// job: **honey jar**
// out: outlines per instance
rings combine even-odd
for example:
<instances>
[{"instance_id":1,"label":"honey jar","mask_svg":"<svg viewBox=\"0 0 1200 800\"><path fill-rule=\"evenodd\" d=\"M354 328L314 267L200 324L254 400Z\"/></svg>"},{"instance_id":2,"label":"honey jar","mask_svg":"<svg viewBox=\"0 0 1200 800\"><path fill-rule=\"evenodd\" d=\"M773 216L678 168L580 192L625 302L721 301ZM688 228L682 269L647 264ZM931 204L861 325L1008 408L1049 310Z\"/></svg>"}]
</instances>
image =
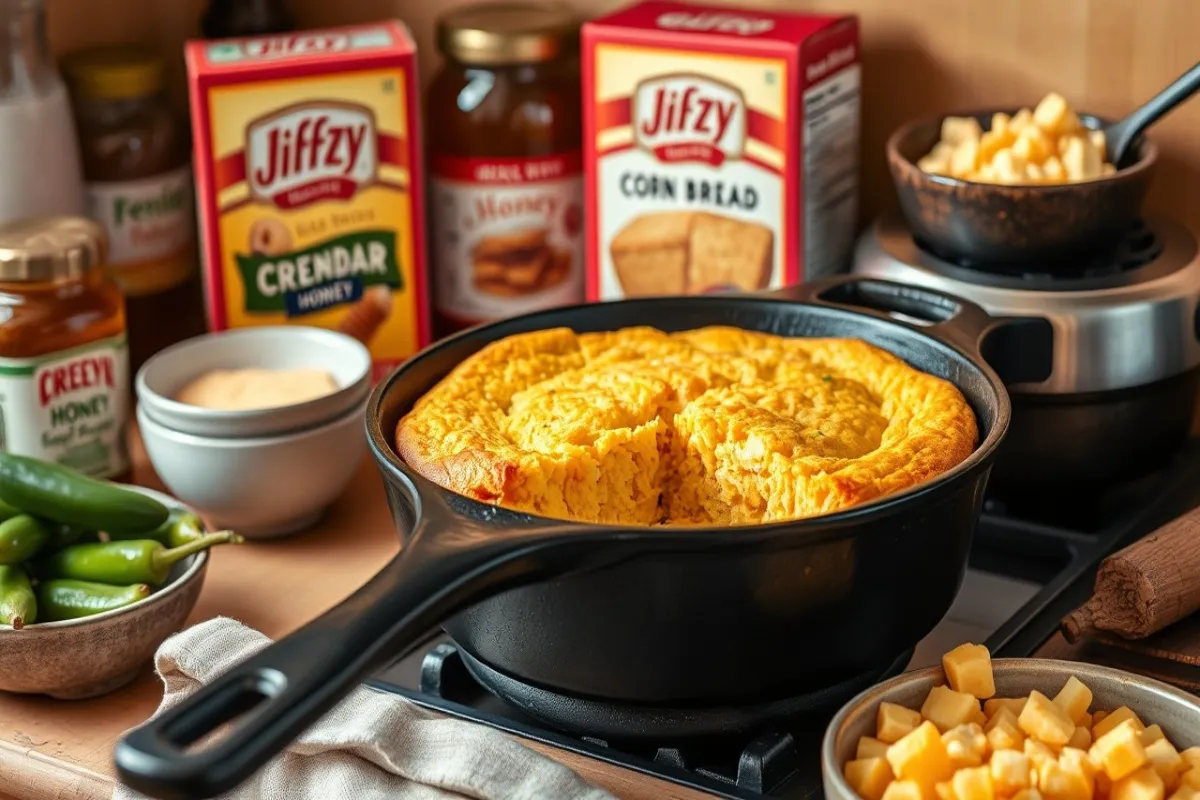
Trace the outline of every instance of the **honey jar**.
<instances>
[{"instance_id":1,"label":"honey jar","mask_svg":"<svg viewBox=\"0 0 1200 800\"><path fill-rule=\"evenodd\" d=\"M0 226L0 450L60 463L99 478L123 476L129 472L126 432L129 409L128 358L123 297L117 286L106 277L103 261L106 240L99 224L80 217L40 217Z\"/></svg>"}]
</instances>

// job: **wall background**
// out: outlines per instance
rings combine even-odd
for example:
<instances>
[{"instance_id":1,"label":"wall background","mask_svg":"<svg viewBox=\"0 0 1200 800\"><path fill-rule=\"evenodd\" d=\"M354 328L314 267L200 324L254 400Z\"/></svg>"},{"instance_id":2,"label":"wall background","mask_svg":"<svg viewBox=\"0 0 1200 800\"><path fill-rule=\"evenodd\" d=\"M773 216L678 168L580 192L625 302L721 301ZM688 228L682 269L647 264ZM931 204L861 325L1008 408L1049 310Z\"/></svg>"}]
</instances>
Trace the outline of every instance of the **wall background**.
<instances>
[{"instance_id":1,"label":"wall background","mask_svg":"<svg viewBox=\"0 0 1200 800\"><path fill-rule=\"evenodd\" d=\"M889 132L910 117L949 110L1035 103L1047 90L1058 90L1078 109L1116 118L1135 107L1200 59L1200 3L1195 0L1002 0L726 0L725 4L823 11L853 11L860 15L863 40L864 220L893 201L882 148ZM51 44L59 52L90 44L136 40L158 47L172 64L172 91L181 106L185 103L180 43L197 31L205 0L48 0ZM1200 97L1159 123L1153 134L1163 153L1151 197L1151 209L1178 217L1200 232ZM410 24L418 41L424 79L431 77L439 62L433 43L434 19L446 9L463 4L465 0L289 0L302 26L328 25L397 17ZM625 0L564 0L587 17L624 4Z\"/></svg>"}]
</instances>

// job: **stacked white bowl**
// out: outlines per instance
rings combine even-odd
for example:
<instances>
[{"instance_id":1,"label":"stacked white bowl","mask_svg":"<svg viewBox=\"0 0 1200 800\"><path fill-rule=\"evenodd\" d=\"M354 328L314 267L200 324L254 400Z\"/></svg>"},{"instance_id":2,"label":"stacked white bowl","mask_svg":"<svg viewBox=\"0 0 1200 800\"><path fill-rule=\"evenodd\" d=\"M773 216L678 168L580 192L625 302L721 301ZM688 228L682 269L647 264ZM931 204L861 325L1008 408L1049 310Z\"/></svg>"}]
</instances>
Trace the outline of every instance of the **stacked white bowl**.
<instances>
[{"instance_id":1,"label":"stacked white bowl","mask_svg":"<svg viewBox=\"0 0 1200 800\"><path fill-rule=\"evenodd\" d=\"M340 333L313 327L277 326L249 328L203 335L167 348L148 360L136 376L137 419L149 458L161 479L176 497L199 511L211 526L235 529L244 536L262 538L285 535L309 528L344 490L363 461L366 443L363 417L371 380L371 355L359 341ZM175 398L189 382L212 370L245 369L318 369L330 373L339 388L331 394L291 405L245 411L215 410L179 402Z\"/></svg>"}]
</instances>

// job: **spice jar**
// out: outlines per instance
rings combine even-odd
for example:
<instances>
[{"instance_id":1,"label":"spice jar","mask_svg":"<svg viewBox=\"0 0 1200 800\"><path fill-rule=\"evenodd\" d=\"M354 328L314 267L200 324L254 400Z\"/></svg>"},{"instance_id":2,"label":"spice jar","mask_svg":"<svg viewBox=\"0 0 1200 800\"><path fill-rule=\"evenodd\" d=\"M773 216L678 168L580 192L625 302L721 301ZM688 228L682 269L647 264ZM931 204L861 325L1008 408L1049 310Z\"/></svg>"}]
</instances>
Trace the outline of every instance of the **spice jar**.
<instances>
[{"instance_id":1,"label":"spice jar","mask_svg":"<svg viewBox=\"0 0 1200 800\"><path fill-rule=\"evenodd\" d=\"M428 120L431 179L432 251L436 333L443 335L479 322L498 319L551 306L584 301L580 94L578 66L578 22L568 10L556 5L533 3L467 5L440 18L437 29L438 46L447 59L428 91Z\"/></svg>"},{"instance_id":2,"label":"spice jar","mask_svg":"<svg viewBox=\"0 0 1200 800\"><path fill-rule=\"evenodd\" d=\"M124 305L120 291L103 270L104 231L96 222L78 217L40 217L0 226L0 450L62 463L97 477L120 477L130 470L125 438L129 407L128 369Z\"/></svg>"},{"instance_id":3,"label":"spice jar","mask_svg":"<svg viewBox=\"0 0 1200 800\"><path fill-rule=\"evenodd\" d=\"M146 358L164 347L203 331L203 311L196 255L192 176L187 138L168 101L164 89L164 64L160 57L138 46L115 46L84 50L66 56L61 63L74 100L86 190L88 214L104 226L108 240L107 269L128 299L131 360L135 371Z\"/></svg>"}]
</instances>

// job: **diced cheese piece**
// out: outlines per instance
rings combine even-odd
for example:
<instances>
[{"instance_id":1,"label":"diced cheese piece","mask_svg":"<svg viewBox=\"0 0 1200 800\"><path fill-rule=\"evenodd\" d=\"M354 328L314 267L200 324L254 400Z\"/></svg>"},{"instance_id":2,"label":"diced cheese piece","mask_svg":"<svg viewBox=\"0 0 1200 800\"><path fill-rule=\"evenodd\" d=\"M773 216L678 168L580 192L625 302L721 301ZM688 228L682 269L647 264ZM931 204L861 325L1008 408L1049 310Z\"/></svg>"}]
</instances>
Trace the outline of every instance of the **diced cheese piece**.
<instances>
[{"instance_id":1,"label":"diced cheese piece","mask_svg":"<svg viewBox=\"0 0 1200 800\"><path fill-rule=\"evenodd\" d=\"M950 160L950 172L954 177L969 178L979 164L979 151L980 143L976 140L965 140L958 144Z\"/></svg>"},{"instance_id":2,"label":"diced cheese piece","mask_svg":"<svg viewBox=\"0 0 1200 800\"><path fill-rule=\"evenodd\" d=\"M995 792L1002 795L1006 795L1030 787L1030 774L1032 766L1029 757L1022 752L1011 750L1000 750L994 752L989 761L989 765Z\"/></svg>"},{"instance_id":3,"label":"diced cheese piece","mask_svg":"<svg viewBox=\"0 0 1200 800\"><path fill-rule=\"evenodd\" d=\"M923 797L921 788L918 784L912 781L894 781L887 786L881 800L927 800Z\"/></svg>"},{"instance_id":4,"label":"diced cheese piece","mask_svg":"<svg viewBox=\"0 0 1200 800\"><path fill-rule=\"evenodd\" d=\"M873 737L863 736L859 740L856 749L856 759L875 758L886 758L886 754L889 744Z\"/></svg>"},{"instance_id":5,"label":"diced cheese piece","mask_svg":"<svg viewBox=\"0 0 1200 800\"><path fill-rule=\"evenodd\" d=\"M994 791L989 767L975 767L957 770L951 781L956 800L994 800Z\"/></svg>"},{"instance_id":6,"label":"diced cheese piece","mask_svg":"<svg viewBox=\"0 0 1200 800\"><path fill-rule=\"evenodd\" d=\"M1184 772L1181 777L1181 784L1195 789L1200 790L1200 768L1193 767Z\"/></svg>"},{"instance_id":7,"label":"diced cheese piece","mask_svg":"<svg viewBox=\"0 0 1200 800\"><path fill-rule=\"evenodd\" d=\"M981 727L975 723L969 723L955 727L945 732L942 737L953 768L957 770L962 768L978 766L982 764L988 749L987 739Z\"/></svg>"},{"instance_id":8,"label":"diced cheese piece","mask_svg":"<svg viewBox=\"0 0 1200 800\"><path fill-rule=\"evenodd\" d=\"M1127 707L1123 706L1108 713L1098 722L1093 719L1093 738L1098 739L1127 720L1132 720L1135 728L1139 734L1146 727L1132 710Z\"/></svg>"},{"instance_id":9,"label":"diced cheese piece","mask_svg":"<svg viewBox=\"0 0 1200 800\"><path fill-rule=\"evenodd\" d=\"M992 165L995 170L997 180L1003 183L1010 184L1021 183L1024 177L1025 163L1011 148L996 153L992 160Z\"/></svg>"},{"instance_id":10,"label":"diced cheese piece","mask_svg":"<svg viewBox=\"0 0 1200 800\"><path fill-rule=\"evenodd\" d=\"M1045 177L1044 173L1039 165L1034 163L1026 163L1025 168L1025 177L1029 182L1036 183L1044 182Z\"/></svg>"},{"instance_id":11,"label":"diced cheese piece","mask_svg":"<svg viewBox=\"0 0 1200 800\"><path fill-rule=\"evenodd\" d=\"M1180 779L1186 764L1174 746L1165 738L1159 738L1148 744L1143 744L1148 761L1158 773L1163 782L1166 792L1173 792L1180 784Z\"/></svg>"},{"instance_id":12,"label":"diced cheese piece","mask_svg":"<svg viewBox=\"0 0 1200 800\"><path fill-rule=\"evenodd\" d=\"M978 141L982 132L979 121L972 117L947 117L942 120L940 135L942 141L954 146L966 141Z\"/></svg>"},{"instance_id":13,"label":"diced cheese piece","mask_svg":"<svg viewBox=\"0 0 1200 800\"><path fill-rule=\"evenodd\" d=\"M888 785L893 779L892 771L886 759L877 758L851 760L845 765L844 775L846 780L859 796L868 800L881 800Z\"/></svg>"},{"instance_id":14,"label":"diced cheese piece","mask_svg":"<svg viewBox=\"0 0 1200 800\"><path fill-rule=\"evenodd\" d=\"M1165 793L1163 782L1152 766L1145 766L1133 772L1122 779L1114 781L1110 794L1111 800L1163 800Z\"/></svg>"},{"instance_id":15,"label":"diced cheese piece","mask_svg":"<svg viewBox=\"0 0 1200 800\"><path fill-rule=\"evenodd\" d=\"M886 743L894 743L921 724L920 712L889 702L882 702L877 713L877 731L876 738Z\"/></svg>"},{"instance_id":16,"label":"diced cheese piece","mask_svg":"<svg viewBox=\"0 0 1200 800\"><path fill-rule=\"evenodd\" d=\"M1103 771L1098 771L1095 776L1095 794L1099 797L1108 797L1111 791L1112 782Z\"/></svg>"},{"instance_id":17,"label":"diced cheese piece","mask_svg":"<svg viewBox=\"0 0 1200 800\"><path fill-rule=\"evenodd\" d=\"M1013 715L1014 719L1019 716L1028 698L992 698L984 701L983 709L989 720L1003 707L1007 707Z\"/></svg>"},{"instance_id":18,"label":"diced cheese piece","mask_svg":"<svg viewBox=\"0 0 1200 800\"><path fill-rule=\"evenodd\" d=\"M1003 706L990 716L989 720L984 729L988 732L1000 724L1012 724L1015 728L1018 724L1019 712L1015 712L1007 706Z\"/></svg>"},{"instance_id":19,"label":"diced cheese piece","mask_svg":"<svg viewBox=\"0 0 1200 800\"><path fill-rule=\"evenodd\" d=\"M1044 97L1035 108L1032 115L1034 123L1046 133L1055 134L1059 132L1070 109L1062 96L1052 92Z\"/></svg>"},{"instance_id":20,"label":"diced cheese piece","mask_svg":"<svg viewBox=\"0 0 1200 800\"><path fill-rule=\"evenodd\" d=\"M1025 128L1033 124L1033 114L1031 109L1027 108L1022 108L1013 115L1009 123L1009 127L1015 132L1019 134Z\"/></svg>"},{"instance_id":21,"label":"diced cheese piece","mask_svg":"<svg viewBox=\"0 0 1200 800\"><path fill-rule=\"evenodd\" d=\"M1058 760L1047 760L1040 765L1038 771L1038 787L1044 797L1054 800L1092 800L1094 786L1093 775L1077 760L1064 759L1060 757Z\"/></svg>"},{"instance_id":22,"label":"diced cheese piece","mask_svg":"<svg viewBox=\"0 0 1200 800\"><path fill-rule=\"evenodd\" d=\"M1048 761L1057 761L1058 756L1056 752L1043 743L1032 738L1026 738L1024 745L1024 752L1030 758L1032 766L1040 769L1041 765Z\"/></svg>"},{"instance_id":23,"label":"diced cheese piece","mask_svg":"<svg viewBox=\"0 0 1200 800\"><path fill-rule=\"evenodd\" d=\"M1200 766L1200 746L1188 748L1180 752L1181 757L1188 766L1189 769L1194 769Z\"/></svg>"},{"instance_id":24,"label":"diced cheese piece","mask_svg":"<svg viewBox=\"0 0 1200 800\"><path fill-rule=\"evenodd\" d=\"M924 794L933 795L935 783L949 780L953 772L947 750L935 725L931 722L925 721L889 748L887 758L894 774L899 779L916 781L921 787Z\"/></svg>"},{"instance_id":25,"label":"diced cheese piece","mask_svg":"<svg viewBox=\"0 0 1200 800\"><path fill-rule=\"evenodd\" d=\"M1200 800L1200 791L1189 786L1183 785L1170 795L1168 800Z\"/></svg>"},{"instance_id":26,"label":"diced cheese piece","mask_svg":"<svg viewBox=\"0 0 1200 800\"><path fill-rule=\"evenodd\" d=\"M1132 719L1127 719L1114 728L1096 739L1090 750L1090 755L1095 762L1102 767L1107 776L1115 783L1145 765L1148 759L1145 749L1139 738L1139 730ZM1109 718L1116 715L1115 711Z\"/></svg>"},{"instance_id":27,"label":"diced cheese piece","mask_svg":"<svg viewBox=\"0 0 1200 800\"><path fill-rule=\"evenodd\" d=\"M1160 725L1154 724L1147 727L1139 733L1139 738L1143 745L1149 745L1158 740L1166 737Z\"/></svg>"},{"instance_id":28,"label":"diced cheese piece","mask_svg":"<svg viewBox=\"0 0 1200 800\"><path fill-rule=\"evenodd\" d=\"M1008 114L1001 112L997 112L992 115L989 131L1002 134L1006 134L1010 132L1010 124L1011 118ZM1016 132L1012 131L1014 137Z\"/></svg>"},{"instance_id":29,"label":"diced cheese piece","mask_svg":"<svg viewBox=\"0 0 1200 800\"><path fill-rule=\"evenodd\" d=\"M983 165L990 163L998 153L1002 152L1015 142L1015 135L1010 132L994 132L988 131L983 134L978 142L976 158L978 164Z\"/></svg>"},{"instance_id":30,"label":"diced cheese piece","mask_svg":"<svg viewBox=\"0 0 1200 800\"><path fill-rule=\"evenodd\" d=\"M1116 168L1113 164L1109 163L1102 163L1100 173L1101 177L1106 177L1115 174Z\"/></svg>"},{"instance_id":31,"label":"diced cheese piece","mask_svg":"<svg viewBox=\"0 0 1200 800\"><path fill-rule=\"evenodd\" d=\"M1023 129L1017 137L1012 146L1013 152L1025 160L1039 163L1046 159L1054 150L1052 141L1036 126L1030 126Z\"/></svg>"},{"instance_id":32,"label":"diced cheese piece","mask_svg":"<svg viewBox=\"0 0 1200 800\"><path fill-rule=\"evenodd\" d=\"M935 794L939 800L955 800L953 788L950 781L943 781L945 782L940 782L935 785Z\"/></svg>"},{"instance_id":33,"label":"diced cheese piece","mask_svg":"<svg viewBox=\"0 0 1200 800\"><path fill-rule=\"evenodd\" d=\"M1066 179L1066 173L1059 158L1055 155L1049 155L1041 165L1042 170L1047 180L1060 182Z\"/></svg>"},{"instance_id":34,"label":"diced cheese piece","mask_svg":"<svg viewBox=\"0 0 1200 800\"><path fill-rule=\"evenodd\" d=\"M943 175L950 175L950 160L945 158L940 158L930 154L918 160L917 165L918 169L928 174Z\"/></svg>"},{"instance_id":35,"label":"diced cheese piece","mask_svg":"<svg viewBox=\"0 0 1200 800\"><path fill-rule=\"evenodd\" d=\"M1013 750L1022 751L1025 740L1024 735L1015 724L1007 721L1001 721L987 733L989 748L994 752L1005 750Z\"/></svg>"},{"instance_id":36,"label":"diced cheese piece","mask_svg":"<svg viewBox=\"0 0 1200 800\"><path fill-rule=\"evenodd\" d=\"M1074 676L1071 676L1053 699L1053 702L1066 712L1075 725L1080 725L1084 719L1090 719L1089 710L1093 696L1091 690Z\"/></svg>"},{"instance_id":37,"label":"diced cheese piece","mask_svg":"<svg viewBox=\"0 0 1200 800\"><path fill-rule=\"evenodd\" d=\"M1100 176L1102 162L1098 154L1089 141L1083 136L1073 135L1068 137L1065 145L1060 148L1060 155L1063 166L1069 178L1075 181L1090 180Z\"/></svg>"},{"instance_id":38,"label":"diced cheese piece","mask_svg":"<svg viewBox=\"0 0 1200 800\"><path fill-rule=\"evenodd\" d=\"M1106 710L1100 709L1092 713L1091 724L1093 728L1101 722L1109 713Z\"/></svg>"},{"instance_id":39,"label":"diced cheese piece","mask_svg":"<svg viewBox=\"0 0 1200 800\"><path fill-rule=\"evenodd\" d=\"M1074 733L1075 725L1068 714L1046 696L1035 690L1031 693L1028 701L1018 720L1019 727L1028 735L1048 745L1060 747L1066 744Z\"/></svg>"},{"instance_id":40,"label":"diced cheese piece","mask_svg":"<svg viewBox=\"0 0 1200 800\"><path fill-rule=\"evenodd\" d=\"M1107 160L1107 145L1105 133L1100 130L1089 130L1087 135L1093 147L1099 154L1102 161Z\"/></svg>"},{"instance_id":41,"label":"diced cheese piece","mask_svg":"<svg viewBox=\"0 0 1200 800\"><path fill-rule=\"evenodd\" d=\"M970 179L982 182L997 182L997 174L994 168L991 164L983 164Z\"/></svg>"},{"instance_id":42,"label":"diced cheese piece","mask_svg":"<svg viewBox=\"0 0 1200 800\"><path fill-rule=\"evenodd\" d=\"M1092 741L1091 732L1089 728L1084 726L1077 726L1074 733L1066 746L1086 751L1090 748Z\"/></svg>"},{"instance_id":43,"label":"diced cheese piece","mask_svg":"<svg viewBox=\"0 0 1200 800\"><path fill-rule=\"evenodd\" d=\"M1043 796L1036 788L1032 788L1020 791L1012 797L1012 800L1043 800Z\"/></svg>"},{"instance_id":44,"label":"diced cheese piece","mask_svg":"<svg viewBox=\"0 0 1200 800\"><path fill-rule=\"evenodd\" d=\"M930 691L920 709L921 717L934 723L940 731L944 732L972 721L979 708L979 702L973 695L957 691L945 686L935 686Z\"/></svg>"}]
</instances>

